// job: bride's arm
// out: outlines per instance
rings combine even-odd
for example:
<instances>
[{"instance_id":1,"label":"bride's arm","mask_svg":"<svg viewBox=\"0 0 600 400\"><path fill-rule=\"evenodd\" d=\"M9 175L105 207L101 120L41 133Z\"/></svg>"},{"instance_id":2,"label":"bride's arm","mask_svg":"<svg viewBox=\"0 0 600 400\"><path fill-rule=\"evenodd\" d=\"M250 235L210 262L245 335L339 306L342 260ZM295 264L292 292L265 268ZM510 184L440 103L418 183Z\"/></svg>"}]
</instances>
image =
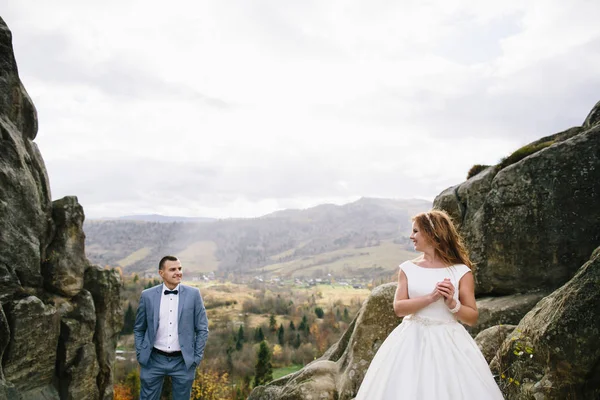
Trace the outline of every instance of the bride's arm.
<instances>
[{"instance_id":1,"label":"bride's arm","mask_svg":"<svg viewBox=\"0 0 600 400\"><path fill-rule=\"evenodd\" d=\"M474 325L478 319L478 312L474 292L474 279L472 273L467 273L460 279L459 290L459 300L461 304L461 307L455 315L459 320L469 326ZM447 305L452 310L456 305L456 300L453 299L451 303Z\"/></svg>"},{"instance_id":2,"label":"bride's arm","mask_svg":"<svg viewBox=\"0 0 600 400\"><path fill-rule=\"evenodd\" d=\"M412 314L438 300L441 296L435 289L431 294L410 299L409 300L408 293L407 278L404 271L400 270L398 279L398 283L393 306L395 314L399 317L401 317Z\"/></svg>"}]
</instances>

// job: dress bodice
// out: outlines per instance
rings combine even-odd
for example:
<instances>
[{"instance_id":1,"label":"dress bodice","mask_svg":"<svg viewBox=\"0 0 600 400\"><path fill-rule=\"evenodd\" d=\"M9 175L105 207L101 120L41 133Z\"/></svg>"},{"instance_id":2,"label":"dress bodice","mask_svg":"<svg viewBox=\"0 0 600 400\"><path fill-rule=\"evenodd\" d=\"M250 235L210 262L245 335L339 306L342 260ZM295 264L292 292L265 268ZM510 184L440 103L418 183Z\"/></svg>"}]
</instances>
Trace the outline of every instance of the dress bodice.
<instances>
[{"instance_id":1,"label":"dress bodice","mask_svg":"<svg viewBox=\"0 0 600 400\"><path fill-rule=\"evenodd\" d=\"M410 261L406 261L399 266L406 275L408 288L408 294L409 298L414 298L430 294L434 290L436 283L443 281L446 277L450 279L455 288L454 298L458 300L459 292L459 282L463 275L471 271L465 264L458 264L444 268L425 268L417 265ZM435 302L423 308L415 313L415 316L433 320L446 321L454 321L455 317L444 303L444 299L440 298Z\"/></svg>"}]
</instances>

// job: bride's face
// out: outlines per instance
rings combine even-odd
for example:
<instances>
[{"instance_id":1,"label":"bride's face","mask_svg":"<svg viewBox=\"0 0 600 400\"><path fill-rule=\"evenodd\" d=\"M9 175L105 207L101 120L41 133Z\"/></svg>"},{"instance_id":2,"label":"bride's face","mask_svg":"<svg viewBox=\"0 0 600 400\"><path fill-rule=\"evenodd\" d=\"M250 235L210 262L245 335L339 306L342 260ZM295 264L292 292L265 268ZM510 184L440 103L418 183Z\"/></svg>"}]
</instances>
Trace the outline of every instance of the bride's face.
<instances>
[{"instance_id":1,"label":"bride's face","mask_svg":"<svg viewBox=\"0 0 600 400\"><path fill-rule=\"evenodd\" d=\"M431 247L431 245L427 237L422 233L420 228L416 221L413 221L412 228L412 232L409 238L412 240L415 251L423 252L427 249Z\"/></svg>"}]
</instances>

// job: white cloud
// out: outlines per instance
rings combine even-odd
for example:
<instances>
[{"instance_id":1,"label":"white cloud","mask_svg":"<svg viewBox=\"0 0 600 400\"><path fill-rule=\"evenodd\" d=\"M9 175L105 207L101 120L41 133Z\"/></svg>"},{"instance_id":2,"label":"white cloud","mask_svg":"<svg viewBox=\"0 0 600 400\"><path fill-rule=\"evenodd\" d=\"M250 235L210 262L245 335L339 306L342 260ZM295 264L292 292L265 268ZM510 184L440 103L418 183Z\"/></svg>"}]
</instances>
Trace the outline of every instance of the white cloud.
<instances>
[{"instance_id":1,"label":"white cloud","mask_svg":"<svg viewBox=\"0 0 600 400\"><path fill-rule=\"evenodd\" d=\"M284 207L303 207L328 201L343 202L366 196L432 198L444 188L461 181L472 164L496 162L522 144L582 122L599 94L600 32L597 22L600 3L589 1L482 2L478 1L312 1L300 2L262 1L245 2L177 1L170 3L132 0L95 3L66 0L49 3L30 0L8 0L3 17L11 29L21 77L38 110L41 125L37 140L47 163L54 197L77 193L88 214L96 217L148 212L210 216L254 216Z\"/></svg>"}]
</instances>

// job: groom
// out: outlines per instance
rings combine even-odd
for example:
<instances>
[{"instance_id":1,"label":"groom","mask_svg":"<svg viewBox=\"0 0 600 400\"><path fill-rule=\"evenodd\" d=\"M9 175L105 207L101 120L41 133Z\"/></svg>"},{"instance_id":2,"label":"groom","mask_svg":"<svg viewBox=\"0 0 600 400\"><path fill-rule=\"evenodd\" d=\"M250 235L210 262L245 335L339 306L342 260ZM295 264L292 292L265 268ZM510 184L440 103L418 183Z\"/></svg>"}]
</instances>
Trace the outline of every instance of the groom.
<instances>
[{"instance_id":1,"label":"groom","mask_svg":"<svg viewBox=\"0 0 600 400\"><path fill-rule=\"evenodd\" d=\"M208 322L202 298L197 288L180 284L182 277L182 263L174 256L164 256L159 263L159 271L163 284L144 290L141 296L135 321L134 332L137 359L141 367L141 385L140 400L160 400L164 376L171 376L173 400L189 400L196 369L201 362L208 335Z\"/></svg>"}]
</instances>

